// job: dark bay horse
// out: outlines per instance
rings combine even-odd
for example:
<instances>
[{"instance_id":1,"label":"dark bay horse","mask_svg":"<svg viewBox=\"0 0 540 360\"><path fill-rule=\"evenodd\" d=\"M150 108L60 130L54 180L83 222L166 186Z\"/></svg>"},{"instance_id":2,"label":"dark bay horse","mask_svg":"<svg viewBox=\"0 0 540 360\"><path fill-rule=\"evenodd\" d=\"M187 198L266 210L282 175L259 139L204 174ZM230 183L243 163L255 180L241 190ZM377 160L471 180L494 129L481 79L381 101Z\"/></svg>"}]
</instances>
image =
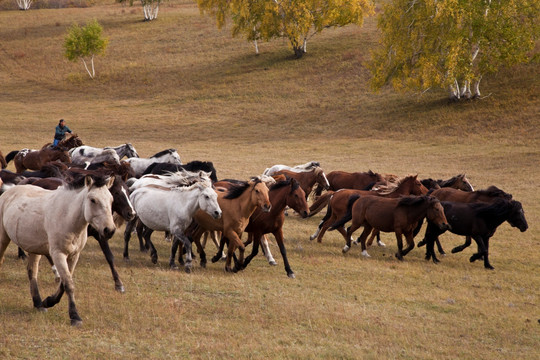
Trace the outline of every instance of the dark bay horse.
<instances>
[{"instance_id":1,"label":"dark bay horse","mask_svg":"<svg viewBox=\"0 0 540 360\"><path fill-rule=\"evenodd\" d=\"M488 258L489 254L489 240L494 234L498 226L507 221L512 227L516 227L522 232L526 231L528 226L521 203L517 201L501 198L497 198L493 203L464 203L441 201L443 207L447 218L451 227L450 231L455 234L462 235L473 238L477 244L478 252L471 256L470 262L483 258L484 260L484 267L488 269L494 269L490 263ZM438 228L429 223L425 233L426 249L426 260L432 258L435 263L439 262L434 251L434 242L445 230Z\"/></svg>"},{"instance_id":2,"label":"dark bay horse","mask_svg":"<svg viewBox=\"0 0 540 360\"><path fill-rule=\"evenodd\" d=\"M289 264L284 243L283 231L282 229L285 219L284 211L287 206L293 209L305 219L309 212L308 204L305 198L305 194L295 179L289 179L272 185L269 190L269 198L272 206L270 212L264 212L258 207L250 218L249 223L245 230L248 234L248 238L244 246L253 242L252 252L244 261L243 268L247 267L250 262L258 253L259 246L264 235L269 233L273 234L279 247L283 260L286 273L288 277L294 278L295 275ZM221 258L222 251L218 251L217 256L212 260Z\"/></svg>"},{"instance_id":3,"label":"dark bay horse","mask_svg":"<svg viewBox=\"0 0 540 360\"><path fill-rule=\"evenodd\" d=\"M336 171L332 171L327 174L327 178L329 183L329 190L334 191L342 189L351 189L364 190L370 185L377 183L382 183L386 181L383 175L374 172L370 170L366 172L354 172ZM321 196L323 188L317 187L315 194L317 196Z\"/></svg>"},{"instance_id":4,"label":"dark bay horse","mask_svg":"<svg viewBox=\"0 0 540 360\"><path fill-rule=\"evenodd\" d=\"M360 241L362 249L362 255L369 257L366 246L366 239L373 229L385 232L394 232L397 240L398 250L395 256L400 260L414 248L414 231L420 221L426 218L438 227L444 230L448 229L448 223L442 206L437 198L430 196L411 196L396 198L387 198L376 196L368 196L352 195L348 203L348 214L331 226L330 230L341 227L352 217L352 224L347 230L347 243L343 250L345 254L351 247L351 237L354 231L363 225L364 229L360 237ZM405 236L408 246L403 250L402 235Z\"/></svg>"},{"instance_id":5,"label":"dark bay horse","mask_svg":"<svg viewBox=\"0 0 540 360\"><path fill-rule=\"evenodd\" d=\"M5 169L7 167L7 163L5 158L2 152L0 150L0 164L2 169Z\"/></svg>"},{"instance_id":6,"label":"dark bay horse","mask_svg":"<svg viewBox=\"0 0 540 360\"><path fill-rule=\"evenodd\" d=\"M315 184L324 188L324 189L328 189L330 185L326 176L322 168L316 167L309 171L297 172L286 170L280 170L272 175L284 175L288 178L294 178L299 184L302 189L306 195L306 200L311 193L313 189Z\"/></svg>"},{"instance_id":7,"label":"dark bay horse","mask_svg":"<svg viewBox=\"0 0 540 360\"><path fill-rule=\"evenodd\" d=\"M23 149L19 151L11 151L6 158L7 163L13 158L16 168L16 172L20 173L27 169L34 170L39 170L46 164L58 160L66 164L70 163L71 161L67 151L56 148L44 148L40 150Z\"/></svg>"},{"instance_id":8,"label":"dark bay horse","mask_svg":"<svg viewBox=\"0 0 540 360\"><path fill-rule=\"evenodd\" d=\"M324 204L328 203L327 212L325 216L319 224L316 232L310 236L310 240L317 238L317 242L321 242L324 234L331 225L343 217L347 212L347 206L349 197L353 195L360 195L364 196L377 195L392 198L396 198L405 195L425 195L429 191L421 184L416 175L411 175L400 179L396 185L391 191L380 193L375 191L344 189L335 192L330 191L324 194L315 201L310 208L310 210L320 206L320 202ZM345 228L342 227L337 229L347 241ZM370 239L370 244L373 239Z\"/></svg>"},{"instance_id":9,"label":"dark bay horse","mask_svg":"<svg viewBox=\"0 0 540 360\"><path fill-rule=\"evenodd\" d=\"M210 173L210 179L214 182L218 181L217 174L216 170L212 162L208 161L201 161L195 160L185 164L161 163L153 163L147 167L143 174L143 175L150 174L159 174L163 175L168 173L180 171L182 169L193 172L204 171Z\"/></svg>"}]
</instances>

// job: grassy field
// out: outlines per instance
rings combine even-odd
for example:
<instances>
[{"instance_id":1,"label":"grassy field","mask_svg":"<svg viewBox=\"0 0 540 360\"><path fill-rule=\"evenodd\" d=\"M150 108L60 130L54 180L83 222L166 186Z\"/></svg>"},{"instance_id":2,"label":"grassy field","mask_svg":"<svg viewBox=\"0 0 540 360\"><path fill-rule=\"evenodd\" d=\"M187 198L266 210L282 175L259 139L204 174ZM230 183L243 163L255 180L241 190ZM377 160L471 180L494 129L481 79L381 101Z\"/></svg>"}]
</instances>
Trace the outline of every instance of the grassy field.
<instances>
[{"instance_id":1,"label":"grassy field","mask_svg":"<svg viewBox=\"0 0 540 360\"><path fill-rule=\"evenodd\" d=\"M0 358L131 358L135 359L194 358L533 359L540 357L540 196L537 188L540 171L540 68L538 64L511 68L483 80L484 99L460 104L448 103L444 91L434 91L423 94L398 94L388 89L372 94L367 84L369 77L364 64L377 40L375 19L367 19L365 26L330 29L313 38L303 59L294 61L284 40L260 44L261 54L256 57L251 43L231 38L229 29L217 30L213 19L201 16L193 2L176 0L163 4L157 22L142 23L142 8L99 2L94 7L0 12L0 150L5 154L14 149L35 148L52 141L54 128L61 117L90 146L105 146L131 142L144 157L166 148L176 147L183 160L212 160L220 178L246 179L275 164L294 165L317 159L325 170L368 171L444 179L464 172L478 190L495 184L523 203L530 229L524 234L504 223L492 239L490 251L494 271L485 270L482 264L467 261L475 247L442 258L439 265L424 261L424 249L414 249L401 263L395 259L396 243L392 234L382 234L387 247L370 249L371 259L363 259L357 247L342 255L343 240L337 232L328 233L320 245L309 240L323 214L305 220L290 215L284 229L290 264L298 277L287 279L277 245L271 247L279 266L271 268L260 254L245 271L233 275L225 273L221 262L187 274L167 269L169 245L155 232L154 237L160 258L157 266L131 242L131 263L122 261L123 227L110 241L127 293L115 293L110 273L97 242L90 238L75 272L77 306L85 324L80 328L70 328L66 298L45 314L33 311L24 264L16 259L16 246L10 245L0 272ZM71 63L62 57L62 40L72 21L81 23L96 18L110 41L106 56L96 58L97 79L90 80L81 63ZM45 261L40 276L41 296L52 293L56 285ZM447 252L464 239L447 233L440 238Z\"/></svg>"}]
</instances>

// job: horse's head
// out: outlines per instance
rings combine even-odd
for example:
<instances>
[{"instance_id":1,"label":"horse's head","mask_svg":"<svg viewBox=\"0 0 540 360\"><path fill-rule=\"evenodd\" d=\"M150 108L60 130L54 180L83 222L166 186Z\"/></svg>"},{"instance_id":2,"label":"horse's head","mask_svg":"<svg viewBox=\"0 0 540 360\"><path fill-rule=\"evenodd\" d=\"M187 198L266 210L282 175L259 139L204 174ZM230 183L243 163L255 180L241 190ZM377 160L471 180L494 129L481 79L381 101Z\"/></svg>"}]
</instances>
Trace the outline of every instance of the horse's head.
<instances>
[{"instance_id":1,"label":"horse's head","mask_svg":"<svg viewBox=\"0 0 540 360\"><path fill-rule=\"evenodd\" d=\"M414 176L410 176L411 186L411 191L410 193L414 195L425 195L427 194L429 190L423 185L421 181L417 179L418 174Z\"/></svg>"},{"instance_id":2,"label":"horse's head","mask_svg":"<svg viewBox=\"0 0 540 360\"><path fill-rule=\"evenodd\" d=\"M135 210L129 198L128 192L128 188L126 184L120 175L115 175L113 184L110 189L109 189L113 197L112 207L112 211L118 213L124 220L129 221L134 219L136 215Z\"/></svg>"},{"instance_id":3,"label":"horse's head","mask_svg":"<svg viewBox=\"0 0 540 360\"><path fill-rule=\"evenodd\" d=\"M210 183L202 182L195 185L200 189L200 193L198 198L198 202L200 209L207 213L215 219L219 219L222 215L222 211L218 203L218 198L217 193L214 189Z\"/></svg>"},{"instance_id":4,"label":"horse's head","mask_svg":"<svg viewBox=\"0 0 540 360\"><path fill-rule=\"evenodd\" d=\"M512 200L509 204L511 211L509 216L507 220L510 225L517 228L522 232L526 231L528 228L528 224L524 214L524 209L523 211L522 204L518 201Z\"/></svg>"},{"instance_id":5,"label":"horse's head","mask_svg":"<svg viewBox=\"0 0 540 360\"><path fill-rule=\"evenodd\" d=\"M304 218L308 217L309 213L309 206L306 199L305 193L298 183L295 179L290 179L290 189L289 193L287 197L287 205L298 213Z\"/></svg>"},{"instance_id":6,"label":"horse's head","mask_svg":"<svg viewBox=\"0 0 540 360\"><path fill-rule=\"evenodd\" d=\"M474 191L474 189L468 179L466 178L465 174L460 174L455 177L454 184L451 186L454 188L465 191L470 192Z\"/></svg>"},{"instance_id":7,"label":"horse's head","mask_svg":"<svg viewBox=\"0 0 540 360\"><path fill-rule=\"evenodd\" d=\"M257 177L252 179L248 183L251 188L251 201L258 206L265 212L269 212L271 208L271 203L269 199L268 187L260 180L261 179Z\"/></svg>"},{"instance_id":8,"label":"horse's head","mask_svg":"<svg viewBox=\"0 0 540 360\"><path fill-rule=\"evenodd\" d=\"M109 190L112 186L115 178L111 177L106 178L102 177L93 178L92 176L86 176L84 179L84 185L87 191L84 203L84 216L86 221L98 232L101 237L108 239L113 236L116 229L112 214L112 207L113 197Z\"/></svg>"},{"instance_id":9,"label":"horse's head","mask_svg":"<svg viewBox=\"0 0 540 360\"><path fill-rule=\"evenodd\" d=\"M126 151L125 156L128 158L134 157L138 158L140 157L134 147L131 143L127 143L126 145L125 143Z\"/></svg>"},{"instance_id":10,"label":"horse's head","mask_svg":"<svg viewBox=\"0 0 540 360\"><path fill-rule=\"evenodd\" d=\"M322 168L318 167L316 168L315 168L314 172L316 179L316 183L323 187L326 190L330 188L330 185L328 180Z\"/></svg>"},{"instance_id":11,"label":"horse's head","mask_svg":"<svg viewBox=\"0 0 540 360\"><path fill-rule=\"evenodd\" d=\"M430 196L426 196L428 203L428 207L426 215L427 219L438 226L442 230L447 230L452 229L448 222L445 215L444 209L440 202L437 198Z\"/></svg>"},{"instance_id":12,"label":"horse's head","mask_svg":"<svg viewBox=\"0 0 540 360\"><path fill-rule=\"evenodd\" d=\"M54 161L58 160L61 162L66 164L71 163L71 159L67 151L65 150L60 149L56 150L52 150L54 153L51 160Z\"/></svg>"},{"instance_id":13,"label":"horse's head","mask_svg":"<svg viewBox=\"0 0 540 360\"><path fill-rule=\"evenodd\" d=\"M168 159L169 157L169 162L175 164L182 165L182 163L179 155L177 151L173 149L172 149L170 153L169 154Z\"/></svg>"}]
</instances>

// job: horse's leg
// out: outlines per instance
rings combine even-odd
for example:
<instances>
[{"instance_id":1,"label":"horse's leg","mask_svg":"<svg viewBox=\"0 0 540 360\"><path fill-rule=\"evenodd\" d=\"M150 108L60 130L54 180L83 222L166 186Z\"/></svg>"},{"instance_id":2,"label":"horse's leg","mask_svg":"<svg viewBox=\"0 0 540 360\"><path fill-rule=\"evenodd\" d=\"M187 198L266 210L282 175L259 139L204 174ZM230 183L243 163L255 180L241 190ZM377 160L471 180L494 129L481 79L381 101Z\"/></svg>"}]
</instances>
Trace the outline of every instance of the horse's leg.
<instances>
[{"instance_id":1,"label":"horse's leg","mask_svg":"<svg viewBox=\"0 0 540 360\"><path fill-rule=\"evenodd\" d=\"M471 245L471 236L466 236L466 238L465 243L459 246L453 248L451 252L454 253L460 252Z\"/></svg>"},{"instance_id":2,"label":"horse's leg","mask_svg":"<svg viewBox=\"0 0 540 360\"><path fill-rule=\"evenodd\" d=\"M347 230L345 237L346 244L342 251L344 253L348 252L350 249L352 241L352 235L360 226L354 222L354 219L351 225Z\"/></svg>"},{"instance_id":3,"label":"horse's leg","mask_svg":"<svg viewBox=\"0 0 540 360\"><path fill-rule=\"evenodd\" d=\"M246 257L244 261L243 268L244 270L247 266L251 261L258 253L260 242L261 244L261 239L264 235L257 234L256 236L252 233L248 233L248 239L244 245L251 243L253 243L252 247L252 251L251 254Z\"/></svg>"},{"instance_id":4,"label":"horse's leg","mask_svg":"<svg viewBox=\"0 0 540 360\"><path fill-rule=\"evenodd\" d=\"M148 241L143 241L147 228L141 221L137 221L136 229L139 241L140 249L141 252L147 252L150 247L150 245Z\"/></svg>"},{"instance_id":5,"label":"horse's leg","mask_svg":"<svg viewBox=\"0 0 540 360\"><path fill-rule=\"evenodd\" d=\"M473 236L473 238L477 244L477 246L478 252L474 254L470 257L470 262L473 262L485 256L486 250L483 238L479 235L475 236Z\"/></svg>"},{"instance_id":6,"label":"horse's leg","mask_svg":"<svg viewBox=\"0 0 540 360\"><path fill-rule=\"evenodd\" d=\"M490 263L488 259L489 251L489 243L490 237L486 237L485 244L484 263L485 268L488 269L493 270L494 268Z\"/></svg>"},{"instance_id":7,"label":"horse's leg","mask_svg":"<svg viewBox=\"0 0 540 360\"><path fill-rule=\"evenodd\" d=\"M35 308L41 311L45 311L46 309L43 304L39 291L37 280L37 276L39 268L39 262L42 256L40 255L29 253L28 255L27 272L30 284L30 290L33 302Z\"/></svg>"},{"instance_id":8,"label":"horse's leg","mask_svg":"<svg viewBox=\"0 0 540 360\"><path fill-rule=\"evenodd\" d=\"M170 269L174 270L178 269L178 267L175 262L176 253L179 249L180 246L179 257L179 261L182 265L183 260L182 253L183 249L181 244L180 243L179 239L175 237L173 237L171 245L171 252L169 260L169 265Z\"/></svg>"},{"instance_id":9,"label":"horse's leg","mask_svg":"<svg viewBox=\"0 0 540 360\"><path fill-rule=\"evenodd\" d=\"M407 242L407 247L402 251L401 256L403 257L409 253L415 246L413 234L412 232L408 232L404 234Z\"/></svg>"},{"instance_id":10,"label":"horse's leg","mask_svg":"<svg viewBox=\"0 0 540 360\"><path fill-rule=\"evenodd\" d=\"M369 235L373 230L373 226L372 228L370 224L364 224L364 229L360 236L358 241L360 241L362 253L361 251L362 256L366 257L370 257L369 253L367 251L366 240Z\"/></svg>"},{"instance_id":11,"label":"horse's leg","mask_svg":"<svg viewBox=\"0 0 540 360\"><path fill-rule=\"evenodd\" d=\"M156 249L151 240L151 235L153 232L153 230L149 228L145 227L144 228L144 233L142 234L144 237L145 242L150 249L150 252L151 260L153 264L157 264L158 258L157 250Z\"/></svg>"},{"instance_id":12,"label":"horse's leg","mask_svg":"<svg viewBox=\"0 0 540 360\"><path fill-rule=\"evenodd\" d=\"M211 259L212 263L214 263L222 259L222 255L224 252L225 240L222 233L219 244L218 251L215 256ZM227 260L228 256L228 254L226 254L226 259L224 260Z\"/></svg>"},{"instance_id":13,"label":"horse's leg","mask_svg":"<svg viewBox=\"0 0 540 360\"><path fill-rule=\"evenodd\" d=\"M402 234L400 231L397 231L395 232L397 241L398 251L395 255L397 259L402 260L403 260L403 254L402 256L403 251L403 247Z\"/></svg>"},{"instance_id":14,"label":"horse's leg","mask_svg":"<svg viewBox=\"0 0 540 360\"><path fill-rule=\"evenodd\" d=\"M283 232L281 228L276 231L273 234L279 247L282 257L284 263L284 267L288 277L291 278L295 278L295 275L290 266L284 244Z\"/></svg>"},{"instance_id":15,"label":"horse's leg","mask_svg":"<svg viewBox=\"0 0 540 360\"><path fill-rule=\"evenodd\" d=\"M124 286L115 268L114 261L114 256L110 248L107 240L102 239L100 237L96 239L98 242L104 255L106 260L109 265L115 285L115 290L121 293L125 292Z\"/></svg>"},{"instance_id":16,"label":"horse's leg","mask_svg":"<svg viewBox=\"0 0 540 360\"><path fill-rule=\"evenodd\" d=\"M227 256L225 266L225 271L228 272L233 272L232 268L231 267L231 263L234 253L236 245L229 240L227 252ZM223 234L221 242L224 243L226 240L225 236Z\"/></svg>"},{"instance_id":17,"label":"horse's leg","mask_svg":"<svg viewBox=\"0 0 540 360\"><path fill-rule=\"evenodd\" d=\"M125 261L129 261L129 254L128 245L130 240L131 234L137 222L138 218L136 216L136 218L132 220L127 222L126 225L124 233L124 251L123 256Z\"/></svg>"},{"instance_id":18,"label":"horse's leg","mask_svg":"<svg viewBox=\"0 0 540 360\"><path fill-rule=\"evenodd\" d=\"M373 229L370 235L368 241L367 239L366 245L367 247L371 247L374 239L377 238L377 240L378 246L382 246L382 247L386 246L385 244L380 241L380 231L376 229ZM357 244L358 244L358 239L354 242Z\"/></svg>"},{"instance_id":19,"label":"horse's leg","mask_svg":"<svg viewBox=\"0 0 540 360\"><path fill-rule=\"evenodd\" d=\"M60 276L54 263L50 255L45 255L48 261L51 266L51 271L53 272L55 279L56 282L60 282Z\"/></svg>"},{"instance_id":20,"label":"horse's leg","mask_svg":"<svg viewBox=\"0 0 540 360\"><path fill-rule=\"evenodd\" d=\"M0 266L3 264L4 260L4 255L7 248L7 247L11 241L10 239L5 232L1 229L0 230ZM2 226L0 221L0 223L0 229Z\"/></svg>"},{"instance_id":21,"label":"horse's leg","mask_svg":"<svg viewBox=\"0 0 540 360\"><path fill-rule=\"evenodd\" d=\"M183 231L177 230L175 231L174 232L174 241L178 241L181 242L186 251L185 272L190 273L192 269L192 244L188 237L184 235Z\"/></svg>"},{"instance_id":22,"label":"horse's leg","mask_svg":"<svg viewBox=\"0 0 540 360\"><path fill-rule=\"evenodd\" d=\"M206 267L207 262L206 258L206 254L204 250L204 248L201 243L200 238L196 238L192 240L192 243L195 243L197 250L199 254L200 260L200 266L204 268Z\"/></svg>"},{"instance_id":23,"label":"horse's leg","mask_svg":"<svg viewBox=\"0 0 540 360\"><path fill-rule=\"evenodd\" d=\"M58 252L53 252L51 256L56 266L61 278L61 284L56 294L47 298L44 302L44 307L49 307L57 303L60 299L64 289L68 297L69 316L71 321L71 326L77 326L82 324L82 320L80 317L76 308L74 293L75 288L72 276L80 254L79 252L68 258L65 254Z\"/></svg>"},{"instance_id":24,"label":"horse's leg","mask_svg":"<svg viewBox=\"0 0 540 360\"><path fill-rule=\"evenodd\" d=\"M261 248L261 249L263 253L267 259L268 263L273 266L277 265L277 263L273 257L269 247L269 244L267 235L263 235L263 236L260 242Z\"/></svg>"},{"instance_id":25,"label":"horse's leg","mask_svg":"<svg viewBox=\"0 0 540 360\"><path fill-rule=\"evenodd\" d=\"M22 248L19 247L18 250L18 259L25 260L27 259L27 256Z\"/></svg>"},{"instance_id":26,"label":"horse's leg","mask_svg":"<svg viewBox=\"0 0 540 360\"><path fill-rule=\"evenodd\" d=\"M210 236L213 242L217 249L220 249L220 244L217 239L218 231L211 231L210 234ZM226 255L222 247L221 249L221 260L225 260L226 259Z\"/></svg>"}]
</instances>

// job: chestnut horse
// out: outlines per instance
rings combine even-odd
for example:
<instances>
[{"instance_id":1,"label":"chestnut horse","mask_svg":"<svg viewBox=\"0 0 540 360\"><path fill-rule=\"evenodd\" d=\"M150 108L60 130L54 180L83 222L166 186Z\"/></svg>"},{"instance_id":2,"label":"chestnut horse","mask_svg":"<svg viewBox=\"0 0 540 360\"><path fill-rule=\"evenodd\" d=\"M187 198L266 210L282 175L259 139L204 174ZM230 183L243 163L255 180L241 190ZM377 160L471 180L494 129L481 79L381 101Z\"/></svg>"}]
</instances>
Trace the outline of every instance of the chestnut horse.
<instances>
[{"instance_id":1,"label":"chestnut horse","mask_svg":"<svg viewBox=\"0 0 540 360\"><path fill-rule=\"evenodd\" d=\"M244 245L246 245L253 242L252 253L246 257L243 265L244 269L258 253L259 246L264 235L269 233L273 234L279 247L284 263L285 270L288 277L294 278L295 275L289 264L284 244L283 231L282 229L285 219L284 211L287 206L293 209L304 218L308 217L309 209L308 204L305 198L305 194L295 179L289 179L272 185L269 190L269 197L272 207L270 211L265 213L258 207L250 218L249 223L245 230L248 234L248 239ZM219 259L221 251L216 255Z\"/></svg>"},{"instance_id":2,"label":"chestnut horse","mask_svg":"<svg viewBox=\"0 0 540 360\"><path fill-rule=\"evenodd\" d=\"M387 198L376 196L361 196L356 194L350 197L348 204L348 214L331 226L330 230L342 227L352 216L352 224L347 230L347 243L343 250L344 254L350 250L352 233L363 225L364 229L360 239L363 256L369 257L366 246L366 239L373 229L385 232L394 232L397 240L398 250L395 256L400 260L414 248L414 232L419 222L425 218L443 230L448 229L448 222L445 216L444 210L439 200L431 196L411 196L396 198ZM405 235L408 246L403 250L402 235Z\"/></svg>"},{"instance_id":3,"label":"chestnut horse","mask_svg":"<svg viewBox=\"0 0 540 360\"><path fill-rule=\"evenodd\" d=\"M429 189L437 189L447 187L461 190L469 192L475 191L472 185L468 179L464 174L459 174L447 180L439 180L441 179L435 180L430 178L421 180L422 184Z\"/></svg>"},{"instance_id":4,"label":"chestnut horse","mask_svg":"<svg viewBox=\"0 0 540 360\"><path fill-rule=\"evenodd\" d=\"M342 189L350 189L365 190L371 185L377 183L384 183L386 181L383 175L373 172L370 170L367 172L356 172L334 171L328 173L327 177L329 184L329 190L334 191ZM315 191L315 196L320 196L323 190L320 186Z\"/></svg>"},{"instance_id":5,"label":"chestnut horse","mask_svg":"<svg viewBox=\"0 0 540 360\"><path fill-rule=\"evenodd\" d=\"M200 242L201 235L207 231L221 231L223 237L229 241L225 270L228 272L239 270L243 263L245 247L241 240L241 236L249 222L249 218L253 214L257 207L261 207L264 212L269 212L271 208L267 186L258 178L254 178L249 181L239 184L235 184L229 189L219 187L219 181L215 184L218 195L218 202L223 214L220 219L215 219L204 212L200 210L195 214L194 219L198 226L192 226L190 236L195 243L201 258L201 266L205 266L206 262L206 256ZM240 253L239 262L235 264L235 269L230 268L234 252L238 248Z\"/></svg>"},{"instance_id":6,"label":"chestnut horse","mask_svg":"<svg viewBox=\"0 0 540 360\"><path fill-rule=\"evenodd\" d=\"M316 167L311 170L307 171L297 172L286 170L281 170L273 174L272 176L280 175L284 175L288 178L294 178L299 184L302 189L305 193L307 199L309 195L310 195L315 184L327 190L330 186L327 178L322 168Z\"/></svg>"},{"instance_id":7,"label":"chestnut horse","mask_svg":"<svg viewBox=\"0 0 540 360\"><path fill-rule=\"evenodd\" d=\"M498 198L492 203L462 203L441 201L442 205L451 227L450 231L455 234L462 235L473 238L477 244L478 252L471 256L470 262L483 258L484 260L484 267L488 269L495 269L491 265L488 258L489 253L489 241L495 232L498 226L507 220L512 227L516 227L522 232L526 231L528 226L521 203L517 201L502 198ZM445 231L437 228L429 223L426 231L425 240L427 244L426 249L426 260L432 258L435 263L439 262L435 255L433 243Z\"/></svg>"},{"instance_id":8,"label":"chestnut horse","mask_svg":"<svg viewBox=\"0 0 540 360\"><path fill-rule=\"evenodd\" d=\"M15 164L16 172L20 173L27 169L34 170L39 170L46 164L58 160L63 163L70 163L71 161L67 151L56 148L44 148L40 150L23 149L19 151L11 151L6 158L7 163L13 158Z\"/></svg>"},{"instance_id":9,"label":"chestnut horse","mask_svg":"<svg viewBox=\"0 0 540 360\"><path fill-rule=\"evenodd\" d=\"M79 138L77 134L71 134L71 136L67 137L68 138L62 140L55 146L52 145L52 143L48 143L43 146L42 149L47 148L55 148L65 150L67 151L73 148L80 146L84 145L83 144L82 140Z\"/></svg>"},{"instance_id":10,"label":"chestnut horse","mask_svg":"<svg viewBox=\"0 0 540 360\"><path fill-rule=\"evenodd\" d=\"M400 179L391 192L381 193L375 191L344 189L335 192L329 191L323 195L313 203L310 209L320 207L319 203L328 204L326 215L319 224L316 232L310 236L310 240L317 238L317 242L321 242L324 234L332 224L343 217L347 211L347 203L350 196L355 194L364 196L367 195L377 195L392 198L396 198L405 195L425 195L428 191L417 178L417 175L413 176L411 175ZM337 229L344 237L347 242L346 229L342 227ZM371 238L368 244L370 245L374 238ZM384 246L379 240L379 245Z\"/></svg>"}]
</instances>

